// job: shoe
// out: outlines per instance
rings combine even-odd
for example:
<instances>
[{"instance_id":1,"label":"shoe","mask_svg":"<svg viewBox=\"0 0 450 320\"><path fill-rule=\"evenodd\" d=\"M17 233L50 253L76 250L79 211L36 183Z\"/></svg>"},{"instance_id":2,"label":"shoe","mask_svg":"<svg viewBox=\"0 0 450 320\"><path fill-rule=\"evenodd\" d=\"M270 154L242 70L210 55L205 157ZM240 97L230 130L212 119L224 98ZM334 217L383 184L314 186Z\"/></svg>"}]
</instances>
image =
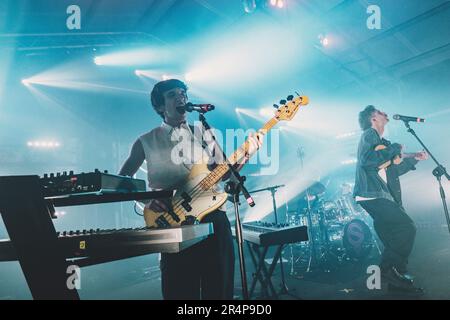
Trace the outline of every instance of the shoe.
<instances>
[{"instance_id":1,"label":"shoe","mask_svg":"<svg viewBox=\"0 0 450 320\"><path fill-rule=\"evenodd\" d=\"M396 287L408 287L412 286L413 282L410 278L406 277L400 273L399 273L395 267L391 267L391 268L382 271L381 274L382 281L384 281L391 285L395 286Z\"/></svg>"},{"instance_id":2,"label":"shoe","mask_svg":"<svg viewBox=\"0 0 450 320\"><path fill-rule=\"evenodd\" d=\"M413 281L415 277L412 275L408 273L406 266L396 266L395 269L404 277L412 281Z\"/></svg>"},{"instance_id":3,"label":"shoe","mask_svg":"<svg viewBox=\"0 0 450 320\"><path fill-rule=\"evenodd\" d=\"M413 282L415 278L416 277L408 273L399 272L402 276L412 282Z\"/></svg>"},{"instance_id":4,"label":"shoe","mask_svg":"<svg viewBox=\"0 0 450 320\"><path fill-rule=\"evenodd\" d=\"M417 287L411 284L410 286L397 286L390 284L388 284L388 291L394 293L410 294L417 295L422 295L424 294L424 290L423 288Z\"/></svg>"}]
</instances>

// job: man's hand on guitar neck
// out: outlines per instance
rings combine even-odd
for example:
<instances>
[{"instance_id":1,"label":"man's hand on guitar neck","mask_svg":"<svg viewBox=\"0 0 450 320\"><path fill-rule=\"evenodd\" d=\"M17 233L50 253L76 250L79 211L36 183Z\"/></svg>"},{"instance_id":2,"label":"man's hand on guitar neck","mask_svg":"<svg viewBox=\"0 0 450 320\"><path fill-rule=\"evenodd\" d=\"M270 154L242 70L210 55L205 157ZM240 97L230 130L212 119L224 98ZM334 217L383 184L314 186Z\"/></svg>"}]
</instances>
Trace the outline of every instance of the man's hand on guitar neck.
<instances>
[{"instance_id":1,"label":"man's hand on guitar neck","mask_svg":"<svg viewBox=\"0 0 450 320\"><path fill-rule=\"evenodd\" d=\"M425 151L424 150L419 152L411 153L404 153L405 148L406 150L405 146L401 145L402 150L401 157L408 158L413 158L418 161L423 161L428 159L428 153Z\"/></svg>"},{"instance_id":2,"label":"man's hand on guitar neck","mask_svg":"<svg viewBox=\"0 0 450 320\"><path fill-rule=\"evenodd\" d=\"M236 171L240 171L246 163L247 163L251 156L255 154L259 149L262 146L265 133L264 134L263 130L259 130L258 132L254 133L249 133L249 134L246 140L247 144L247 150L240 149L240 156L237 160L235 166Z\"/></svg>"},{"instance_id":3,"label":"man's hand on guitar neck","mask_svg":"<svg viewBox=\"0 0 450 320\"><path fill-rule=\"evenodd\" d=\"M249 141L247 155L245 155L249 158L257 152L262 145L263 143L264 135L265 133L261 130L257 131L259 132L254 133L250 133L247 139L248 143Z\"/></svg>"},{"instance_id":4,"label":"man's hand on guitar neck","mask_svg":"<svg viewBox=\"0 0 450 320\"><path fill-rule=\"evenodd\" d=\"M422 151L417 153L416 152L416 156L414 158L419 161L427 160L428 158L428 153L426 151Z\"/></svg>"}]
</instances>

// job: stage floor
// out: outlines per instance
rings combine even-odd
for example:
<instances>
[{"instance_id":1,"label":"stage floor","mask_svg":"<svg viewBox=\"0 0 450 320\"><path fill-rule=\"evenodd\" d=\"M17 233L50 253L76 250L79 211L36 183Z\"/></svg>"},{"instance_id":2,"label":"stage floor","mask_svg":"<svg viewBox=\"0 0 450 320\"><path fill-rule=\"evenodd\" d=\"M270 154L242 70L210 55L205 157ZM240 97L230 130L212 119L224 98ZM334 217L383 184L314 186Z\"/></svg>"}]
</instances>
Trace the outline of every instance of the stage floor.
<instances>
[{"instance_id":1,"label":"stage floor","mask_svg":"<svg viewBox=\"0 0 450 320\"><path fill-rule=\"evenodd\" d=\"M337 266L334 270L327 272L316 269L312 272L304 272L298 263L292 265L289 256L289 246L285 250L284 260L286 284L292 294L303 299L338 300L381 299L450 299L450 235L445 225L419 226L415 246L412 253L409 268L411 273L416 276L415 282L425 289L425 294L420 297L402 294L390 294L385 289L379 290L369 290L366 285L367 275L366 270L368 265L377 264L378 256L375 251L362 265L346 262ZM133 299L162 299L160 284L160 275L158 267L158 255L150 255L142 257L134 258L101 265L92 266L82 269L82 287L79 291L80 299L118 299L122 300ZM32 299L17 262L5 262L0 264L0 274L9 275L0 280L0 299ZM235 281L235 298L239 300L241 293L241 283L239 273L239 263L236 258ZM276 267L272 281L278 291L281 287L280 268ZM248 281L250 285L254 269L248 254L246 256ZM255 289L254 299L261 299L259 283ZM289 295L280 295L278 299L285 300L296 299Z\"/></svg>"}]
</instances>

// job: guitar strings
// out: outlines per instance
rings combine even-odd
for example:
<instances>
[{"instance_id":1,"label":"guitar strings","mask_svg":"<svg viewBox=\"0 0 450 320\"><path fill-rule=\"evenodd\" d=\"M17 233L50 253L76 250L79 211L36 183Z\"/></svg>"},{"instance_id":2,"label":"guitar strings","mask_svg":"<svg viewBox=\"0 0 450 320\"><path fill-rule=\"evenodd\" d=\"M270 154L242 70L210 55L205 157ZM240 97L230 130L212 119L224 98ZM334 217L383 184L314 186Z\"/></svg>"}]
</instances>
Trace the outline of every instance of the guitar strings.
<instances>
[{"instance_id":1,"label":"guitar strings","mask_svg":"<svg viewBox=\"0 0 450 320\"><path fill-rule=\"evenodd\" d=\"M190 196L192 200L197 199L200 194L203 190L202 189L202 184L206 179L210 179L210 177L216 175L219 170L223 164L220 164L212 171L193 188L187 192L192 195ZM245 155L248 150L248 141L245 141L244 148L240 147L233 155L235 158L240 159ZM266 132L275 125L279 121L275 118L270 119L263 127ZM180 216L176 211L183 208L181 204L184 202L184 199L179 199L178 202L174 203L172 208L175 213ZM218 182L221 177L228 172L229 168L222 174L219 173L219 177L214 177L214 182L209 188ZM170 214L166 213L162 215L167 219L173 219Z\"/></svg>"},{"instance_id":2,"label":"guitar strings","mask_svg":"<svg viewBox=\"0 0 450 320\"><path fill-rule=\"evenodd\" d=\"M201 184L204 184L204 181L213 177L213 181L212 185L207 188L211 188L213 186L230 170L227 166L227 170L222 173L217 173L222 169L225 164L220 164L203 179L188 192L192 200L197 199L200 194L204 191ZM240 160L245 155L248 150L248 140L244 142L244 148L240 147L232 156ZM179 218L180 214L177 211L183 208L182 204L185 200L180 198L177 202L172 204L172 209ZM263 127L266 132L276 124L280 121L273 116ZM172 216L168 213L164 213L163 215L170 224L170 220L174 220Z\"/></svg>"}]
</instances>

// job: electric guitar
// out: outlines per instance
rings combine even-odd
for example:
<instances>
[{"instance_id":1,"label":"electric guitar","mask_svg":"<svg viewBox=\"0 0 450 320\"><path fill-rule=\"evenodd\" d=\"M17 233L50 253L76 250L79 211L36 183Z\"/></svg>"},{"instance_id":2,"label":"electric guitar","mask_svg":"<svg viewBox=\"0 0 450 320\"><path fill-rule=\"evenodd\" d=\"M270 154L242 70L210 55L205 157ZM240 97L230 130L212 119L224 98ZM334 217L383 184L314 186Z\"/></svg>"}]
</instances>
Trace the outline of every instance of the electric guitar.
<instances>
[{"instance_id":1,"label":"electric guitar","mask_svg":"<svg viewBox=\"0 0 450 320\"><path fill-rule=\"evenodd\" d=\"M404 158L412 158L416 157L421 153L403 153L400 155L395 156L392 160L389 160L385 162L378 167L380 169L384 169L388 167L393 164L397 165L401 163L402 162ZM377 151L382 150L387 148L385 145L381 144L375 147L375 151Z\"/></svg>"},{"instance_id":2,"label":"electric guitar","mask_svg":"<svg viewBox=\"0 0 450 320\"><path fill-rule=\"evenodd\" d=\"M221 207L227 200L228 196L226 192L219 192L215 190L216 185L229 170L228 164L224 163L219 164L212 170L208 170L207 161L203 161L203 163L193 165L189 175L185 184L178 189L170 200L171 204L171 209L166 212L156 212L145 206L144 213L144 218L147 226L160 228L197 223L208 214ZM309 101L308 97L304 96L293 97L289 96L287 101L277 108L274 117L264 124L260 131L265 134L280 121L291 121L301 106L307 105ZM247 139L228 159L232 166L248 154L249 144Z\"/></svg>"}]
</instances>

